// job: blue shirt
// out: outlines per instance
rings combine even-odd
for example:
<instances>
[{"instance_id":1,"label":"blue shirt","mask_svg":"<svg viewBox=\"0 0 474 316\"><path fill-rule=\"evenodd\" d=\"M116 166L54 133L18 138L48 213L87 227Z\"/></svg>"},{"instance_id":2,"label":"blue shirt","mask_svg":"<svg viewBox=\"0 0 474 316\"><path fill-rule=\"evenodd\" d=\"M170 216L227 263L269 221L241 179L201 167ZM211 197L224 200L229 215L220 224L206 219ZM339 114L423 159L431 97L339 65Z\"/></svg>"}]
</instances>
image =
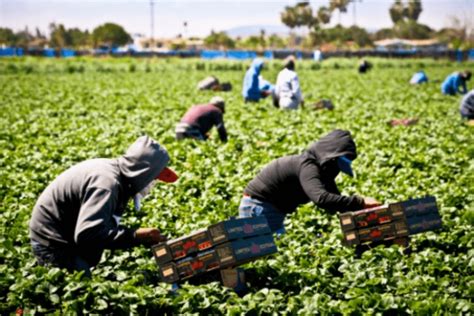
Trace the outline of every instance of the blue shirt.
<instances>
[{"instance_id":1,"label":"blue shirt","mask_svg":"<svg viewBox=\"0 0 474 316\"><path fill-rule=\"evenodd\" d=\"M243 84L242 93L243 97L247 100L255 101L259 101L261 97L261 93L259 85L259 76L261 71L263 67L263 59L257 58L253 60L251 65L247 71L245 75Z\"/></svg>"},{"instance_id":2,"label":"blue shirt","mask_svg":"<svg viewBox=\"0 0 474 316\"><path fill-rule=\"evenodd\" d=\"M467 93L466 82L461 78L461 74L459 72L455 72L447 77L444 81L441 86L441 90L443 94L451 95L455 95L459 92L463 94Z\"/></svg>"},{"instance_id":3,"label":"blue shirt","mask_svg":"<svg viewBox=\"0 0 474 316\"><path fill-rule=\"evenodd\" d=\"M419 84L428 82L428 78L426 75L423 71L418 71L420 72L415 73L412 77L410 81L411 84Z\"/></svg>"}]
</instances>

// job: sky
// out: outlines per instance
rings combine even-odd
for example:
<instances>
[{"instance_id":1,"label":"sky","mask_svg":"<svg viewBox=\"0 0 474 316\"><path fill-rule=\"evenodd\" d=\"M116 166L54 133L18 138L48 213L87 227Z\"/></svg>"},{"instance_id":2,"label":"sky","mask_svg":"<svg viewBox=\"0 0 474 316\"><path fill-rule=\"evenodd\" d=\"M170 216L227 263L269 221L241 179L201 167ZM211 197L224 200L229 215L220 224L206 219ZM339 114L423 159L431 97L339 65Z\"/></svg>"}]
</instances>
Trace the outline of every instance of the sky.
<instances>
[{"instance_id":1,"label":"sky","mask_svg":"<svg viewBox=\"0 0 474 316\"><path fill-rule=\"evenodd\" d=\"M7 27L17 31L28 27L31 32L37 27L45 34L49 34L48 26L52 22L64 24L67 28L76 27L91 30L97 26L106 22L112 22L120 24L131 34L139 33L148 36L152 35L150 0L0 0L0 27ZM231 29L236 27L260 25L273 26L281 25L280 14L285 6L296 4L295 0L154 0L154 20L153 35L160 38L165 37L169 38L181 34L188 36L206 36L213 30L218 31ZM474 0L422 0L423 10L418 21L436 29L449 26L453 16L472 24L474 20ZM387 11L394 0L358 0L356 7L356 24L371 31L384 27L393 26ZM354 20L352 4L347 13L339 16L337 12L333 15L331 25L338 23L348 26L353 24ZM330 1L310 1L313 9L326 4ZM188 26L184 27L185 20Z\"/></svg>"}]
</instances>

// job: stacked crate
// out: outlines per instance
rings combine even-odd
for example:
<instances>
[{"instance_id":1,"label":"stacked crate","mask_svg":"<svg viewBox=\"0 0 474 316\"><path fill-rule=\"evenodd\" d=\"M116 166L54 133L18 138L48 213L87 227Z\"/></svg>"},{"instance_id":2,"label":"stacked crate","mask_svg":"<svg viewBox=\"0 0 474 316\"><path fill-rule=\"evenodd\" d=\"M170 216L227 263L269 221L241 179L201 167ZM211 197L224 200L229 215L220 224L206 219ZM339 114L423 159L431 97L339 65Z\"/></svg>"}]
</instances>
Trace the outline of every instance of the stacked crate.
<instances>
[{"instance_id":1,"label":"stacked crate","mask_svg":"<svg viewBox=\"0 0 474 316\"><path fill-rule=\"evenodd\" d=\"M153 253L159 268L159 272L163 282L174 283L218 269L232 268L264 256L278 252L265 216L256 217L232 219L218 223L207 228L170 241L152 246Z\"/></svg>"},{"instance_id":2,"label":"stacked crate","mask_svg":"<svg viewBox=\"0 0 474 316\"><path fill-rule=\"evenodd\" d=\"M434 197L430 196L424 198L414 199L363 210L352 212L343 213L339 215L341 226L344 236L344 243L349 246L381 241L400 240L408 240L408 236L411 235L440 228L442 223Z\"/></svg>"}]
</instances>

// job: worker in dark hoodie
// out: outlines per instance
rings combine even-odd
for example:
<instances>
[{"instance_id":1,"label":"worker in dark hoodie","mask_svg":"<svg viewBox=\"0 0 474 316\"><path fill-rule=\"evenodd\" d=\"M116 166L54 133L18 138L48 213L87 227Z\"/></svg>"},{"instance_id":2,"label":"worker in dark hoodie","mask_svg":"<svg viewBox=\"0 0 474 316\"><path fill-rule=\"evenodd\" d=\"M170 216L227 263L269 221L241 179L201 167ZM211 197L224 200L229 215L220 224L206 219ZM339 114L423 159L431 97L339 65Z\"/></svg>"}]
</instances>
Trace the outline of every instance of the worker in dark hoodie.
<instances>
[{"instance_id":1,"label":"worker in dark hoodie","mask_svg":"<svg viewBox=\"0 0 474 316\"><path fill-rule=\"evenodd\" d=\"M132 229L120 225L120 219L124 213L129 200L133 198L136 210L140 210L140 202L150 191L157 179L166 182L173 182L177 180L176 174L170 169L166 167L169 161L169 155L163 147L147 136L143 136L130 146L125 154L117 159L92 159L76 164L58 176L41 194L34 208L29 225L31 242L34 254L39 264L56 266L72 271L76 270L83 271L90 277L90 268L98 264L104 249L125 249L140 245L151 245L167 239L155 228L144 228Z\"/></svg>"},{"instance_id":2,"label":"worker in dark hoodie","mask_svg":"<svg viewBox=\"0 0 474 316\"><path fill-rule=\"evenodd\" d=\"M287 156L276 159L264 168L247 186L244 191L244 196L239 207L239 217L266 216L272 231L278 233L285 233L283 222L287 214L294 212L299 205L305 204L311 201L321 208L331 213L351 211L377 206L382 204L371 197L349 196L341 195L334 180L341 171L353 177L351 162L357 157L356 146L349 131L335 130L311 145L303 154Z\"/></svg>"},{"instance_id":3,"label":"worker in dark hoodie","mask_svg":"<svg viewBox=\"0 0 474 316\"><path fill-rule=\"evenodd\" d=\"M246 73L244 78L242 92L245 102L257 102L261 99L271 95L274 87L268 81L264 80L260 74L262 70L264 65L264 61L259 58L255 58Z\"/></svg>"}]
</instances>

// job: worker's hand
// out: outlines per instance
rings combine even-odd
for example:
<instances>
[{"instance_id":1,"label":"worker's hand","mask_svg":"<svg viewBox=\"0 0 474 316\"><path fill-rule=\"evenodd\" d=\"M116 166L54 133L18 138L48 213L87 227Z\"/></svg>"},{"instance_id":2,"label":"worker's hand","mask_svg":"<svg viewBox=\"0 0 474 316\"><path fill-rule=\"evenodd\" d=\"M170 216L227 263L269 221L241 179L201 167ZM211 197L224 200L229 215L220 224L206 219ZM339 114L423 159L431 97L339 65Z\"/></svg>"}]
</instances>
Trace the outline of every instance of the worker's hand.
<instances>
[{"instance_id":1,"label":"worker's hand","mask_svg":"<svg viewBox=\"0 0 474 316\"><path fill-rule=\"evenodd\" d=\"M271 91L269 90L262 90L261 92L261 96L266 97L271 94Z\"/></svg>"},{"instance_id":2,"label":"worker's hand","mask_svg":"<svg viewBox=\"0 0 474 316\"><path fill-rule=\"evenodd\" d=\"M382 205L382 203L373 198L369 197L364 197L364 209L370 208Z\"/></svg>"},{"instance_id":3,"label":"worker's hand","mask_svg":"<svg viewBox=\"0 0 474 316\"><path fill-rule=\"evenodd\" d=\"M160 231L158 229L154 228L138 228L135 233L135 237L140 243L145 244L156 244L167 240L166 236L161 235Z\"/></svg>"}]
</instances>

